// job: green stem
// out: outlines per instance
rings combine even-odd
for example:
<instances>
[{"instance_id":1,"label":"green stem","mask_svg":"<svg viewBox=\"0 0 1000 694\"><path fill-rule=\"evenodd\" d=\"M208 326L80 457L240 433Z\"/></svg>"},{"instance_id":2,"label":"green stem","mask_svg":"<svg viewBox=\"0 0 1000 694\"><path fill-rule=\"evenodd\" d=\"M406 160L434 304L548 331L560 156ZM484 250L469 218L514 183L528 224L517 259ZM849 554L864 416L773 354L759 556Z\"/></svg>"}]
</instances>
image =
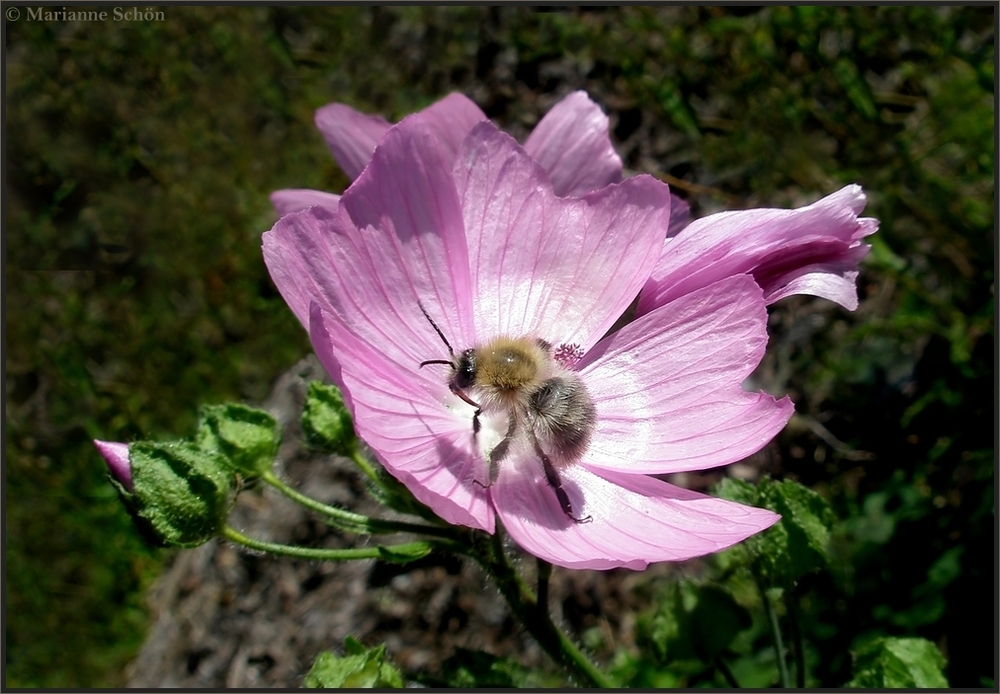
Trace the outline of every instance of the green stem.
<instances>
[{"instance_id":1,"label":"green stem","mask_svg":"<svg viewBox=\"0 0 1000 694\"><path fill-rule=\"evenodd\" d=\"M777 615L763 585L757 577L755 572L755 579L767 614L769 619L774 647L780 673L782 687L787 688L791 688L792 686L784 651L783 643Z\"/></svg>"},{"instance_id":2,"label":"green stem","mask_svg":"<svg viewBox=\"0 0 1000 694\"><path fill-rule=\"evenodd\" d=\"M805 689L806 671L803 636L799 624L798 598L794 593L790 593L786 602L788 612L789 622L791 626L792 636L795 646L796 678L796 687Z\"/></svg>"},{"instance_id":3,"label":"green stem","mask_svg":"<svg viewBox=\"0 0 1000 694\"><path fill-rule=\"evenodd\" d=\"M470 554L493 577L513 612L542 647L553 659L567 667L580 681L591 687L615 688L616 684L590 661L569 637L554 625L548 610L544 608L520 575L514 569L505 554L499 527L490 540L478 542ZM547 570L540 564L539 581L543 592L547 592Z\"/></svg>"},{"instance_id":4,"label":"green stem","mask_svg":"<svg viewBox=\"0 0 1000 694\"><path fill-rule=\"evenodd\" d=\"M419 542L397 545L390 545L384 548L378 546L355 549L324 549L306 548L263 541L248 537L228 525L222 528L222 535L231 541L252 549L273 554L307 559L337 561L376 558L382 557L385 550L407 553L422 550L429 545L425 542Z\"/></svg>"},{"instance_id":5,"label":"green stem","mask_svg":"<svg viewBox=\"0 0 1000 694\"><path fill-rule=\"evenodd\" d=\"M262 474L261 478L286 496L304 507L327 517L345 530L365 534L371 534L403 532L427 535L449 539L456 539L455 532L449 528L440 528L426 525L376 519L335 507L324 504L299 492L282 481L271 471Z\"/></svg>"},{"instance_id":6,"label":"green stem","mask_svg":"<svg viewBox=\"0 0 1000 694\"><path fill-rule=\"evenodd\" d=\"M552 565L542 559L538 558L536 563L537 567L537 603L540 609L548 613L549 580L552 572Z\"/></svg>"},{"instance_id":7,"label":"green stem","mask_svg":"<svg viewBox=\"0 0 1000 694\"><path fill-rule=\"evenodd\" d=\"M381 487L382 483L376 470L366 458L362 456L356 442L355 442L350 454L351 459L375 485Z\"/></svg>"},{"instance_id":8,"label":"green stem","mask_svg":"<svg viewBox=\"0 0 1000 694\"><path fill-rule=\"evenodd\" d=\"M725 662L720 656L715 656L714 663L716 667L721 673L731 688L741 688L733 673Z\"/></svg>"}]
</instances>

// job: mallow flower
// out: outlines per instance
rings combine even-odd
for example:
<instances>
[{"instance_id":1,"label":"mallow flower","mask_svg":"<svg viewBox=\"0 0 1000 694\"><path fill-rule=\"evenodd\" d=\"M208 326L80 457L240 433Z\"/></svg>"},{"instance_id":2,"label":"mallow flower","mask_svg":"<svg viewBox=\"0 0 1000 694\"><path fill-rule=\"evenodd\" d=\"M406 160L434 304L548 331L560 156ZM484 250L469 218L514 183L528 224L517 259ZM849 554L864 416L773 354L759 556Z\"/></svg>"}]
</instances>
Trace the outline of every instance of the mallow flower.
<instances>
[{"instance_id":1,"label":"mallow flower","mask_svg":"<svg viewBox=\"0 0 1000 694\"><path fill-rule=\"evenodd\" d=\"M671 215L671 195L666 185L646 175L606 184L584 195L559 196L551 170L486 119L473 124L459 142L443 143L437 123L425 113L410 116L384 132L369 162L359 164L356 180L335 203L286 214L263 237L264 259L277 288L308 332L317 355L342 392L359 434L384 467L444 520L494 533L498 520L521 548L556 565L573 568L644 568L651 562L686 559L723 549L777 522L776 514L679 488L653 476L725 465L757 452L785 425L794 410L789 400L742 389L742 383L761 360L767 340L765 291L746 269L714 277L661 303L616 332L605 336L657 269ZM514 446L491 467L490 460L508 433L509 417L493 409L479 418L468 400L481 394L450 389L449 346L458 354L502 338L544 340L562 368L573 371L594 404L593 426L588 445L571 458L558 460L558 478L573 515L568 513L536 450L529 445Z\"/></svg>"},{"instance_id":2,"label":"mallow flower","mask_svg":"<svg viewBox=\"0 0 1000 694\"><path fill-rule=\"evenodd\" d=\"M549 175L555 193L560 196L580 196L622 180L622 163L609 138L609 117L582 91L575 91L562 99L542 118L524 143L524 149ZM332 103L316 110L315 122L340 167L352 181L357 178L371 159L373 151L392 124L379 116L361 113L344 104ZM487 120L485 113L472 101L461 93L452 93L419 112L448 157L453 157L466 136L477 123ZM313 206L336 207L339 195L307 189L284 189L271 194L272 205L280 215ZM688 219L688 204L679 197L672 196L672 232L681 229Z\"/></svg>"}]
</instances>

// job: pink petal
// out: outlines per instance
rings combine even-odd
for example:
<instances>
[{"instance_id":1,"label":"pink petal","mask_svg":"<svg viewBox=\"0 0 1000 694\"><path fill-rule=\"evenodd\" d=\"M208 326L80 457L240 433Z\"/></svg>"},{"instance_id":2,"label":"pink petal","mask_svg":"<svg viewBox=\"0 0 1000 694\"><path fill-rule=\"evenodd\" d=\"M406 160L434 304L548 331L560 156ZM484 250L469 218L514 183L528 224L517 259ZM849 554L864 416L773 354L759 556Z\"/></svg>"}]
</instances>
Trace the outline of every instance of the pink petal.
<instances>
[{"instance_id":1,"label":"pink petal","mask_svg":"<svg viewBox=\"0 0 1000 694\"><path fill-rule=\"evenodd\" d=\"M309 302L316 301L325 312L337 315L356 335L379 348L400 365L414 366L427 359L447 357L447 349L418 307L421 302L457 350L474 342L466 244L455 188L441 148L417 115L408 118L387 133L371 164L342 198L337 214L316 207L283 217L264 237L264 259L279 291L303 324L308 325Z\"/></svg>"},{"instance_id":2,"label":"pink petal","mask_svg":"<svg viewBox=\"0 0 1000 694\"><path fill-rule=\"evenodd\" d=\"M719 213L694 221L664 245L660 260L642 291L638 311L640 315L692 290L731 275L750 272L762 287L769 302L798 291L813 293L853 309L857 304L854 276L860 258L868 248L859 240L877 230L878 220L857 217L866 202L860 186L851 185L806 207L791 210L763 209ZM817 273L829 275L835 282L819 282L800 278Z\"/></svg>"},{"instance_id":3,"label":"pink petal","mask_svg":"<svg viewBox=\"0 0 1000 694\"><path fill-rule=\"evenodd\" d=\"M812 256L819 260L813 262L803 261L799 258L794 267L788 268L788 258L784 264L775 264L765 276L762 272L760 278L768 289L764 299L769 305L780 299L796 294L805 294L822 297L835 302L850 310L855 310L858 305L856 285L859 263L868 253L870 246L866 244L859 244L847 250L825 258L815 251L820 250L814 247Z\"/></svg>"},{"instance_id":4,"label":"pink petal","mask_svg":"<svg viewBox=\"0 0 1000 694\"><path fill-rule=\"evenodd\" d=\"M542 118L524 144L524 149L550 176L555 193L559 196L580 196L621 180L622 162L612 146L608 133L608 118L584 91L576 91L562 99Z\"/></svg>"},{"instance_id":5,"label":"pink petal","mask_svg":"<svg viewBox=\"0 0 1000 694\"><path fill-rule=\"evenodd\" d=\"M94 440L93 443L107 463L111 475L129 491L133 490L128 444L123 443Z\"/></svg>"},{"instance_id":6,"label":"pink petal","mask_svg":"<svg viewBox=\"0 0 1000 694\"><path fill-rule=\"evenodd\" d=\"M351 180L356 179L368 163L377 144L391 125L381 117L361 113L348 106L338 103L331 103L317 110L314 120L340 167Z\"/></svg>"},{"instance_id":7,"label":"pink petal","mask_svg":"<svg viewBox=\"0 0 1000 694\"><path fill-rule=\"evenodd\" d=\"M280 216L305 209L312 206L319 206L335 211L339 205L340 196L325 192L308 189L285 189L271 192L270 200L275 210Z\"/></svg>"},{"instance_id":8,"label":"pink petal","mask_svg":"<svg viewBox=\"0 0 1000 694\"><path fill-rule=\"evenodd\" d=\"M468 238L473 290L477 300L476 310L477 332L480 342L500 334L523 335L531 333L555 343L577 344L584 350L597 341L627 307L655 263L669 219L669 191L665 185L648 176L640 176L580 198L557 198L548 186L544 171L509 137L487 121L474 127L456 160L455 173Z\"/></svg>"},{"instance_id":9,"label":"pink petal","mask_svg":"<svg viewBox=\"0 0 1000 694\"><path fill-rule=\"evenodd\" d=\"M678 299L637 320L602 341L581 361L579 372L597 407L597 425L585 459L588 466L605 470L650 474L710 468L740 460L759 450L784 427L794 410L790 399L776 400L767 394L745 392L740 385L762 359L767 340L765 308L760 289L749 276L741 275L720 281Z\"/></svg>"},{"instance_id":10,"label":"pink petal","mask_svg":"<svg viewBox=\"0 0 1000 694\"><path fill-rule=\"evenodd\" d=\"M775 523L781 517L767 510L745 506L682 489L651 477L604 472L596 474L579 465L571 465L559 471L561 482L570 499L574 514L579 518L590 517L590 522L577 523L567 517L538 465L520 460L520 466L502 465L497 481L490 487L490 494L503 526L518 545L532 554L559 566L577 569L608 569L620 567L642 570L651 562L684 560L726 548Z\"/></svg>"},{"instance_id":11,"label":"pink petal","mask_svg":"<svg viewBox=\"0 0 1000 694\"><path fill-rule=\"evenodd\" d=\"M314 302L311 315L310 335L317 354L333 380L343 391L358 434L376 454L381 464L420 500L446 521L494 532L494 516L483 485L489 479L485 461L474 449L470 413L450 410L446 404L449 394L443 380L414 364L406 367L390 359L379 349L353 334L333 316L325 315L319 305Z\"/></svg>"},{"instance_id":12,"label":"pink petal","mask_svg":"<svg viewBox=\"0 0 1000 694\"><path fill-rule=\"evenodd\" d=\"M388 131L390 124L381 117L361 113L343 104L332 103L317 110L315 121L339 165L352 180L358 176L371 159L371 155L384 134ZM488 118L475 103L462 94L454 92L419 112L432 133L438 140L448 160L452 161L464 138L475 124Z\"/></svg>"},{"instance_id":13,"label":"pink petal","mask_svg":"<svg viewBox=\"0 0 1000 694\"><path fill-rule=\"evenodd\" d=\"M350 221L344 220L345 214L318 207L314 207L283 216L270 231L263 234L262 239L264 261L279 292L304 327L308 327L310 302L317 301L330 311L341 301L343 279L338 275L335 263L337 258L350 251L349 239Z\"/></svg>"},{"instance_id":14,"label":"pink petal","mask_svg":"<svg viewBox=\"0 0 1000 694\"><path fill-rule=\"evenodd\" d=\"M476 124L487 119L485 114L471 99L460 93L454 92L419 112L432 133L438 140L450 165L457 154L463 141Z\"/></svg>"},{"instance_id":15,"label":"pink petal","mask_svg":"<svg viewBox=\"0 0 1000 694\"><path fill-rule=\"evenodd\" d=\"M671 192L671 211L668 229L666 235L667 239L675 236L690 223L690 206L688 202Z\"/></svg>"}]
</instances>

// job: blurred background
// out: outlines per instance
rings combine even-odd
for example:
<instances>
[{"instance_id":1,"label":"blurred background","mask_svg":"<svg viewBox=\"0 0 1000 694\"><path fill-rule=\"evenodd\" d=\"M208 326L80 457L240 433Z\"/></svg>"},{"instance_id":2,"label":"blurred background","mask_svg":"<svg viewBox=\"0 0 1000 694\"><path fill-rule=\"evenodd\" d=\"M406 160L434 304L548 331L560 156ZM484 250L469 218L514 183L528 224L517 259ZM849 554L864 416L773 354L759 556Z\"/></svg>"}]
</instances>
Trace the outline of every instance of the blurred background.
<instances>
[{"instance_id":1,"label":"blurred background","mask_svg":"<svg viewBox=\"0 0 1000 694\"><path fill-rule=\"evenodd\" d=\"M833 687L849 679L848 648L865 634L917 635L934 641L947 656L951 686L994 686L996 646L994 231L994 7L988 6L615 8L437 7L157 7L151 20L31 21L22 6L15 22L5 3L5 498L6 687L119 687L149 625L144 593L170 553L145 547L116 497L90 439L178 438L192 433L198 404L228 400L260 402L277 376L309 351L308 338L278 296L261 260L260 235L276 221L266 196L284 186L340 191L348 184L311 122L315 108L336 100L395 120L457 89L470 97L497 123L522 139L554 102L571 91L585 88L611 117L612 137L628 171L659 175L701 215L724 209L805 204L855 181L869 192L865 214L882 220L859 280L860 308L852 314L823 301L799 296L771 307L772 345L759 377L775 395L791 394L799 414L773 446L765 467L774 476L799 480L827 497L838 515L836 570L812 579L808 631L826 658L816 676Z\"/></svg>"}]
</instances>

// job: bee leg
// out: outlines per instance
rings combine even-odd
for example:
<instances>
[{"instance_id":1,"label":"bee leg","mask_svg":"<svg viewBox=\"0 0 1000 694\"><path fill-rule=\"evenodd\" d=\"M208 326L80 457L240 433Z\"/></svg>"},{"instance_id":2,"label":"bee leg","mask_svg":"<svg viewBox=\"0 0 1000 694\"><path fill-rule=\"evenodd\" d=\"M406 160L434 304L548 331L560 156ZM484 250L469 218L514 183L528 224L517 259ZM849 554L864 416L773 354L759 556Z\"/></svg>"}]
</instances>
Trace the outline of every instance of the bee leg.
<instances>
[{"instance_id":1,"label":"bee leg","mask_svg":"<svg viewBox=\"0 0 1000 694\"><path fill-rule=\"evenodd\" d=\"M562 484L557 471L550 459L541 448L536 438L532 436L533 444L536 452L542 460L543 467L547 481L553 489L563 511L568 518L579 524L592 522L593 518L589 515L582 518L574 516L571 502Z\"/></svg>"},{"instance_id":2,"label":"bee leg","mask_svg":"<svg viewBox=\"0 0 1000 694\"><path fill-rule=\"evenodd\" d=\"M489 452L490 474L490 481L488 485L484 485L477 480L473 480L473 483L487 490L495 482L498 474L500 461L505 458L507 454L517 428L517 419L514 417L510 417L508 428L504 438Z\"/></svg>"},{"instance_id":3,"label":"bee leg","mask_svg":"<svg viewBox=\"0 0 1000 694\"><path fill-rule=\"evenodd\" d=\"M489 489L495 481L498 473L499 466L499 462L506 454L510 444L510 438L503 438L493 449L489 454L490 472L490 479L489 484L484 484L475 479L473 481L474 484L484 489Z\"/></svg>"},{"instance_id":4,"label":"bee leg","mask_svg":"<svg viewBox=\"0 0 1000 694\"><path fill-rule=\"evenodd\" d=\"M469 397L464 391L453 385L449 385L451 392L468 404L476 408L473 418L473 433L478 434L481 428L480 417L482 410L480 405Z\"/></svg>"},{"instance_id":5,"label":"bee leg","mask_svg":"<svg viewBox=\"0 0 1000 694\"><path fill-rule=\"evenodd\" d=\"M504 437L491 451L489 456L490 468L490 481L491 485L496 480L499 470L499 464L502 459L506 457L518 427L518 420L516 416L509 417L508 429Z\"/></svg>"}]
</instances>

